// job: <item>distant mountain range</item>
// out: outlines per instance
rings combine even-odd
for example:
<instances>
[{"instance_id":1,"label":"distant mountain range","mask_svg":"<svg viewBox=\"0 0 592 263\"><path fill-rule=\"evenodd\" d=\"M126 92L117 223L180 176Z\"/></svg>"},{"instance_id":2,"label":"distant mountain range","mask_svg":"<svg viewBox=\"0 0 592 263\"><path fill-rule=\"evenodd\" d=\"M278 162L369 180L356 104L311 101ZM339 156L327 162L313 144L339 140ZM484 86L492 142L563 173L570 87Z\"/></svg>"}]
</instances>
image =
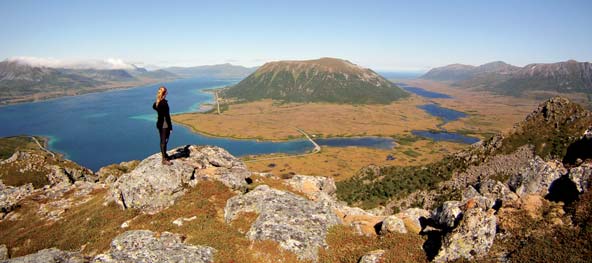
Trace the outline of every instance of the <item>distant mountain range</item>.
<instances>
[{"instance_id":1,"label":"distant mountain range","mask_svg":"<svg viewBox=\"0 0 592 263\"><path fill-rule=\"evenodd\" d=\"M542 63L525 65L525 67L518 67L498 61L478 66L455 64L432 69L420 78L441 81L448 81L453 83L458 86L472 88L479 88L505 94L514 95L523 95L527 92L538 91L547 91L563 93L581 92L588 94L592 94L592 64L588 62L578 62L570 59L569 61L546 64Z\"/></svg>"},{"instance_id":2,"label":"distant mountain range","mask_svg":"<svg viewBox=\"0 0 592 263\"><path fill-rule=\"evenodd\" d=\"M137 67L130 69L80 69L54 68L39 66L32 66L17 60L5 60L0 63L0 104L38 100L69 95L73 95L131 86L157 81L172 80L179 76L164 70L149 71L143 68Z\"/></svg>"},{"instance_id":3,"label":"distant mountain range","mask_svg":"<svg viewBox=\"0 0 592 263\"><path fill-rule=\"evenodd\" d=\"M202 78L225 79L242 79L246 77L255 71L258 67L251 67L251 68L229 64L230 63L225 64L211 65L191 67L174 67L164 68L165 71L171 72L181 77L186 78Z\"/></svg>"},{"instance_id":4,"label":"distant mountain range","mask_svg":"<svg viewBox=\"0 0 592 263\"><path fill-rule=\"evenodd\" d=\"M369 103L388 103L407 96L406 92L373 71L356 65L348 61L334 58L322 58L317 60L297 61L282 61L266 63L246 78L237 84L222 91L222 97L250 101L268 98L290 102L322 102L362 104Z\"/></svg>"}]
</instances>

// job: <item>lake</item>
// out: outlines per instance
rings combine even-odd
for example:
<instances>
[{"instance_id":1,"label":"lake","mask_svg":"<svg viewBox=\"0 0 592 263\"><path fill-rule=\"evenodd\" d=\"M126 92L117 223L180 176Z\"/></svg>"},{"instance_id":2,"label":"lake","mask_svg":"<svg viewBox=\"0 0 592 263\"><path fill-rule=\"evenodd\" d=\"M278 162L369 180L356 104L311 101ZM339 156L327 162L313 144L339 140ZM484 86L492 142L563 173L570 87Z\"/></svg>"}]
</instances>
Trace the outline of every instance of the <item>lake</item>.
<instances>
[{"instance_id":1,"label":"lake","mask_svg":"<svg viewBox=\"0 0 592 263\"><path fill-rule=\"evenodd\" d=\"M443 128L439 131L412 130L412 134L437 141L447 141L470 144L477 142L481 139L452 132L448 132ZM466 113L443 107L436 103L432 103L416 106L433 116L440 118L443 122L437 126L441 127L446 123L469 116ZM399 86L407 91L429 99L451 99L452 97L446 94L426 90L422 88L410 86L404 83L395 83Z\"/></svg>"},{"instance_id":2,"label":"lake","mask_svg":"<svg viewBox=\"0 0 592 263\"><path fill-rule=\"evenodd\" d=\"M4 106L0 107L0 137L19 135L39 135L49 137L49 149L65 154L67 158L77 162L95 171L106 165L131 160L141 160L154 153L159 152L158 132L155 126L156 115L151 106L155 98L156 92L161 83L134 88L55 99L45 101ZM169 143L169 149L187 144L214 145L224 148L236 156L275 153L287 153L291 154L302 153L312 150L313 146L308 140L301 139L284 142L271 142L251 140L239 140L210 137L194 133L180 125L175 125ZM182 79L164 83L169 91L168 99L172 113L190 112L198 111L202 103L212 102L213 96L202 90L234 84L236 81L196 79ZM331 139L327 142L339 146L361 146L381 148L393 143L392 138L375 138L367 140L363 138L345 138L341 141L336 142Z\"/></svg>"}]
</instances>

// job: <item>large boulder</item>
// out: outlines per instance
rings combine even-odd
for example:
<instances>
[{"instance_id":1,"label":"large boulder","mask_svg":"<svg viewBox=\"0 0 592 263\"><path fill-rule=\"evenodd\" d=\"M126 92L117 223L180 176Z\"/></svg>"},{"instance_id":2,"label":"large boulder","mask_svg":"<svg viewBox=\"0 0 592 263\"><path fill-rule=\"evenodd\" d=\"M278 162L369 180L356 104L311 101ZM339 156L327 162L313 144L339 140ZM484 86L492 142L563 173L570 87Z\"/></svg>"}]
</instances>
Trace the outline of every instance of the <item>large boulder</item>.
<instances>
[{"instance_id":1,"label":"large boulder","mask_svg":"<svg viewBox=\"0 0 592 263\"><path fill-rule=\"evenodd\" d=\"M216 250L210 247L187 245L183 243L183 239L180 235L167 232L163 232L158 236L154 232L147 230L136 230L132 231L128 231L118 236L112 241L110 251L105 254L100 254L95 257L93 262L115 263L158 262L181 262L208 263L213 262L214 254Z\"/></svg>"},{"instance_id":2,"label":"large boulder","mask_svg":"<svg viewBox=\"0 0 592 263\"><path fill-rule=\"evenodd\" d=\"M3 261L5 263L32 263L36 262L51 263L79 263L88 262L81 254L77 252L73 252L63 251L56 248L50 248L48 249L44 249L32 254Z\"/></svg>"},{"instance_id":3,"label":"large boulder","mask_svg":"<svg viewBox=\"0 0 592 263\"><path fill-rule=\"evenodd\" d=\"M467 210L464 214L462 219L457 227L449 233L445 235L442 241L442 245L440 250L434 259L434 262L446 262L453 261L462 257L470 260L477 256L485 255L492 245L495 237L497 219L494 214L495 210L491 209L485 211L479 207L474 207Z\"/></svg>"},{"instance_id":4,"label":"large boulder","mask_svg":"<svg viewBox=\"0 0 592 263\"><path fill-rule=\"evenodd\" d=\"M567 173L567 171L559 161L552 161L546 162L541 158L535 155L535 158L530 161L528 166L524 168L517 174L511 177L508 184L513 191L521 197L530 194L536 193L544 196L547 194L552 183L563 175Z\"/></svg>"},{"instance_id":5,"label":"large boulder","mask_svg":"<svg viewBox=\"0 0 592 263\"><path fill-rule=\"evenodd\" d=\"M245 191L247 183L247 179L250 175L245 164L221 148L212 146L188 146L173 149L169 153L173 158L172 165L162 165L160 154L155 154L142 161L132 172L123 175L111 186L110 197L123 208L135 208L147 213L155 213L173 204L175 200L184 194L186 186L194 187L200 180L216 180L237 191Z\"/></svg>"},{"instance_id":6,"label":"large boulder","mask_svg":"<svg viewBox=\"0 0 592 263\"><path fill-rule=\"evenodd\" d=\"M227 201L224 213L225 221L229 223L245 212L254 212L259 215L246 235L250 240L273 240L278 242L282 248L294 252L302 260L317 260L318 247L326 247L325 238L330 227L340 223L332 208L327 202L313 201L289 192L273 189L266 185L260 185L253 190L243 195L234 196Z\"/></svg>"},{"instance_id":7,"label":"large boulder","mask_svg":"<svg viewBox=\"0 0 592 263\"><path fill-rule=\"evenodd\" d=\"M381 228L380 230L380 234L395 233L393 232L402 233L407 233L407 229L406 229L404 221L400 218L394 215L385 218L382 222Z\"/></svg>"},{"instance_id":8,"label":"large boulder","mask_svg":"<svg viewBox=\"0 0 592 263\"><path fill-rule=\"evenodd\" d=\"M410 208L396 214L397 217L403 220L407 230L414 233L420 233L425 223L421 223L431 217L431 213L425 209L417 208Z\"/></svg>"},{"instance_id":9,"label":"large boulder","mask_svg":"<svg viewBox=\"0 0 592 263\"><path fill-rule=\"evenodd\" d=\"M462 203L459 201L446 201L442 206L435 209L432 214L432 218L435 222L437 224L444 228L454 228L462 217L462 212L461 207Z\"/></svg>"}]
</instances>

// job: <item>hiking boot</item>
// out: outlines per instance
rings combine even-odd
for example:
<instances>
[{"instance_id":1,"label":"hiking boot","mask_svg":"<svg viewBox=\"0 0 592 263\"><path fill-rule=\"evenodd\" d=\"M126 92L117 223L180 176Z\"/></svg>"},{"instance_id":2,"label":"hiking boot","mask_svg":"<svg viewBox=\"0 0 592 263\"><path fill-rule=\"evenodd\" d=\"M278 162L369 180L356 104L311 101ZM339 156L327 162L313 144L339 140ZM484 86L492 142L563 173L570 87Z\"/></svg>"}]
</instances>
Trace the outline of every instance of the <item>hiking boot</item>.
<instances>
[{"instance_id":1,"label":"hiking boot","mask_svg":"<svg viewBox=\"0 0 592 263\"><path fill-rule=\"evenodd\" d=\"M165 165L172 165L172 162L171 161L166 159L162 159L162 164Z\"/></svg>"}]
</instances>

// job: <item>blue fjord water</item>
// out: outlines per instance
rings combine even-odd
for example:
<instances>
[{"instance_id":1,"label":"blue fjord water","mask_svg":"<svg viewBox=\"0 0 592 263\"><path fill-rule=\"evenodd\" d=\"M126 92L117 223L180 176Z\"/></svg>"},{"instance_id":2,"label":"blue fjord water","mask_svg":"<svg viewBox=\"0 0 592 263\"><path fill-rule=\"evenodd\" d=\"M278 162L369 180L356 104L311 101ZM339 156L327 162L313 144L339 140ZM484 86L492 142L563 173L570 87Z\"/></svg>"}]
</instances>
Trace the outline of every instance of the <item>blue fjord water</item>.
<instances>
[{"instance_id":1,"label":"blue fjord water","mask_svg":"<svg viewBox=\"0 0 592 263\"><path fill-rule=\"evenodd\" d=\"M66 154L68 158L94 170L109 164L144 158L159 151L158 133L155 127L156 114L151 107L156 91L161 84L154 84L135 88L61 98L39 102L19 104L0 107L0 137L19 135L42 135L50 138L49 149ZM239 140L209 137L193 133L183 126L175 125L169 143L169 149L187 144L216 145L224 148L236 156L273 153L301 153L312 150L312 143L302 139L285 142L270 142L251 140ZM192 112L198 110L202 103L212 101L212 95L204 92L205 89L229 85L232 81L194 79L184 79L163 83L169 90L168 100L171 108L171 113ZM393 148L393 140L389 138L368 138L367 137L320 140L320 145L347 146L351 145L382 148Z\"/></svg>"},{"instance_id":2,"label":"blue fjord water","mask_svg":"<svg viewBox=\"0 0 592 263\"><path fill-rule=\"evenodd\" d=\"M437 141L447 141L471 144L479 141L480 139L456 133L448 132L443 129L439 131L412 130L412 134ZM442 107L435 103L428 104L417 106L421 109L433 116L440 118L444 122L439 125L440 127L448 122L469 116L466 113ZM409 86L404 83L395 83L407 91L429 99L439 98L448 99L453 97L445 94L426 90L422 88Z\"/></svg>"}]
</instances>

